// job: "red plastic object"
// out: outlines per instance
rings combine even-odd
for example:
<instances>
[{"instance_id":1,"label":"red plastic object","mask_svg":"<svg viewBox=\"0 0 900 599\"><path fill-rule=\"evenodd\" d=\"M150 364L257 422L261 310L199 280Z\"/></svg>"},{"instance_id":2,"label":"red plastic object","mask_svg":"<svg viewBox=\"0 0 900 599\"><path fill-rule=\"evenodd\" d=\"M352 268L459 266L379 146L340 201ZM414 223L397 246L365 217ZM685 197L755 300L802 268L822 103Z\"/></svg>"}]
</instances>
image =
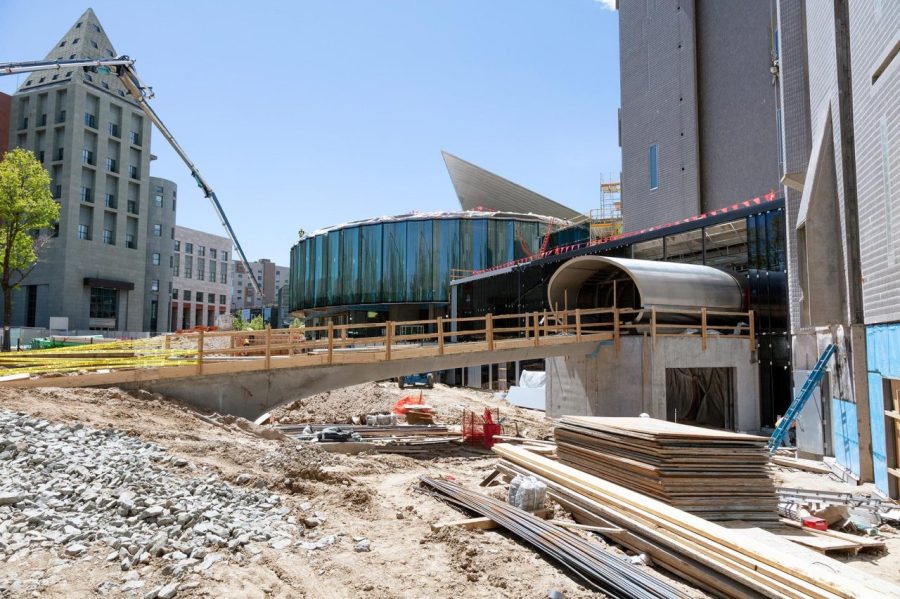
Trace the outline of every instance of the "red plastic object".
<instances>
[{"instance_id":1,"label":"red plastic object","mask_svg":"<svg viewBox=\"0 0 900 599\"><path fill-rule=\"evenodd\" d=\"M397 401L391 408L391 412L400 415L406 415L409 410L407 406L414 405L419 405L423 404L423 396L421 391L418 397L412 395L406 396Z\"/></svg>"},{"instance_id":2,"label":"red plastic object","mask_svg":"<svg viewBox=\"0 0 900 599\"><path fill-rule=\"evenodd\" d=\"M465 410L463 414L462 425L462 436L465 443L472 445L481 445L486 448L490 448L495 442L494 436L502 434L502 425L499 424L499 409L495 409L493 413L490 409L485 408L482 416L477 416L475 412Z\"/></svg>"},{"instance_id":3,"label":"red plastic object","mask_svg":"<svg viewBox=\"0 0 900 599\"><path fill-rule=\"evenodd\" d=\"M827 531L828 527L827 522L823 519L818 517L812 516L801 518L801 524L805 527L821 531Z\"/></svg>"}]
</instances>

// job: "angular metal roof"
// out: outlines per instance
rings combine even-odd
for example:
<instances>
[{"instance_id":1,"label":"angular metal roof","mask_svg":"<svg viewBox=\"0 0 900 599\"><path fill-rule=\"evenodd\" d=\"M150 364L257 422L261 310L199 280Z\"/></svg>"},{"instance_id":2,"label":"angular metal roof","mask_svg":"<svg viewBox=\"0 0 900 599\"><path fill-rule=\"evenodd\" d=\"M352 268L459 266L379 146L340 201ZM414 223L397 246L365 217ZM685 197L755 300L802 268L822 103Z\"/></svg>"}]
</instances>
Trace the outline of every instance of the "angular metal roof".
<instances>
[{"instance_id":1,"label":"angular metal roof","mask_svg":"<svg viewBox=\"0 0 900 599\"><path fill-rule=\"evenodd\" d=\"M463 210L480 210L525 213L530 213L570 220L580 218L582 214L574 210L446 152L442 150L442 155Z\"/></svg>"}]
</instances>

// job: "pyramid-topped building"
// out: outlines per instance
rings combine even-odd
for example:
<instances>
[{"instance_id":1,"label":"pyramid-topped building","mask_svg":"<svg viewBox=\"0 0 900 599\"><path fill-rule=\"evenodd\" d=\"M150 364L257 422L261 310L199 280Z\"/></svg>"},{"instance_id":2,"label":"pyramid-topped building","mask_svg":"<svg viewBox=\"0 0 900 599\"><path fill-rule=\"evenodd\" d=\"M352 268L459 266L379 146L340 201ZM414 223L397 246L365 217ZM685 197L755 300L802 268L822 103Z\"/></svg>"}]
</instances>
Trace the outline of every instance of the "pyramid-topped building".
<instances>
[{"instance_id":1,"label":"pyramid-topped building","mask_svg":"<svg viewBox=\"0 0 900 599\"><path fill-rule=\"evenodd\" d=\"M13 295L13 326L49 328L52 317L63 317L68 331L163 331L169 329L175 208L175 183L150 177L150 122L113 73L101 74L89 69L62 66L58 69L33 72L24 80L12 98L9 146L31 150L51 176L51 192L60 205L60 218L47 244L41 249L37 266ZM117 52L96 14L88 8L48 52L44 60L100 59L117 57Z\"/></svg>"},{"instance_id":2,"label":"pyramid-topped building","mask_svg":"<svg viewBox=\"0 0 900 599\"><path fill-rule=\"evenodd\" d=\"M118 54L92 9L88 8L66 33L46 55L43 59L48 61L84 59L103 59L116 58ZM46 85L51 85L57 82L70 80L74 77L80 77L111 91L131 101L124 87L114 74L86 73L82 70L62 67L58 72L44 71L31 74L20 86L18 92Z\"/></svg>"}]
</instances>

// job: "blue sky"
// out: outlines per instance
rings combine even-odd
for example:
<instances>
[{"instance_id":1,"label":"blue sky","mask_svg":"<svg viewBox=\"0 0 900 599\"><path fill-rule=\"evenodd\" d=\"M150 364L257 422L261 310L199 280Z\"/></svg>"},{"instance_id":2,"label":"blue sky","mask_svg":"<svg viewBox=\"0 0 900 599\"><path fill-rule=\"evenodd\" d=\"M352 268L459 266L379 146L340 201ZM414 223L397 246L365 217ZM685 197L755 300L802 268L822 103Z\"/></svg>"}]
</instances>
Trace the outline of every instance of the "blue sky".
<instances>
[{"instance_id":1,"label":"blue sky","mask_svg":"<svg viewBox=\"0 0 900 599\"><path fill-rule=\"evenodd\" d=\"M0 62L41 59L89 5L95 10L118 52L136 58L138 73L158 94L151 103L216 191L250 260L267 257L285 265L299 228L309 231L348 220L410 211L455 210L459 206L439 153L444 149L558 201L584 211L598 205L600 181L616 177L620 169L616 116L619 99L617 14L598 0L307 0L292 2L261 2L158 0L147 3L95 0L90 5L67 1L0 0ZM154 133L152 175L173 179L179 186L179 224L221 234L221 226L184 166L159 134ZM21 78L0 77L0 91L12 94Z\"/></svg>"}]
</instances>

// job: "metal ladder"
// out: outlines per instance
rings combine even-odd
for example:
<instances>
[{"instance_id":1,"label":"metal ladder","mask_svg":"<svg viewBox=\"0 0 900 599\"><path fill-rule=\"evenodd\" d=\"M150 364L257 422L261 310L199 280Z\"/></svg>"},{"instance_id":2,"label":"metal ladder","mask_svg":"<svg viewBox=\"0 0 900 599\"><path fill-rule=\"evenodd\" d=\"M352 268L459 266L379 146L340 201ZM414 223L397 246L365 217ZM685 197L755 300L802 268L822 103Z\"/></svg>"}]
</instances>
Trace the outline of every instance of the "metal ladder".
<instances>
[{"instance_id":1,"label":"metal ladder","mask_svg":"<svg viewBox=\"0 0 900 599\"><path fill-rule=\"evenodd\" d=\"M768 443L769 452L773 452L780 447L790 427L814 392L824 376L826 371L826 366L836 349L833 344L828 344L818 360L798 394L794 399L786 413L771 436Z\"/></svg>"}]
</instances>

